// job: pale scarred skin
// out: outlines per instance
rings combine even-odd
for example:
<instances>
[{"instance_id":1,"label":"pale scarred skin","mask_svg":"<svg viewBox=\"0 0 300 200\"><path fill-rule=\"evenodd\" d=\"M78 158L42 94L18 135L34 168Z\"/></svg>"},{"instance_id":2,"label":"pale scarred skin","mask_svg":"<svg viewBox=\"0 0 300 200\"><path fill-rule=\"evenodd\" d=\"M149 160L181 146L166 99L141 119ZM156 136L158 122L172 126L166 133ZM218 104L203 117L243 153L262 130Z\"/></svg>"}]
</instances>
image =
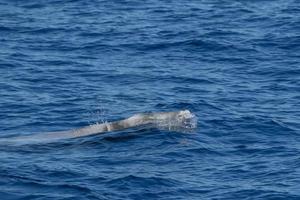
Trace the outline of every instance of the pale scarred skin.
<instances>
[{"instance_id":1,"label":"pale scarred skin","mask_svg":"<svg viewBox=\"0 0 300 200\"><path fill-rule=\"evenodd\" d=\"M30 135L14 137L0 140L0 141L4 142L23 143L32 143L49 142L62 139L67 139L99 134L113 131L117 131L135 127L146 125L153 125L156 127L162 128L166 127L168 130L172 130L172 127L184 127L189 120L194 118L194 116L191 112L187 110L182 111L168 112L144 113L136 114L126 119L118 121L101 123L102 124L96 124L73 130L52 132Z\"/></svg>"},{"instance_id":2,"label":"pale scarred skin","mask_svg":"<svg viewBox=\"0 0 300 200\"><path fill-rule=\"evenodd\" d=\"M109 122L101 124L97 124L81 128L82 129L73 130L74 137L78 137L96 134L112 131L116 131L134 127L150 124L152 124L165 121L171 121L178 122L178 123L187 119L193 117L193 116L190 111L186 110L182 110L184 111L167 112L149 113L142 113L133 115L133 116L123 120L113 122Z\"/></svg>"}]
</instances>

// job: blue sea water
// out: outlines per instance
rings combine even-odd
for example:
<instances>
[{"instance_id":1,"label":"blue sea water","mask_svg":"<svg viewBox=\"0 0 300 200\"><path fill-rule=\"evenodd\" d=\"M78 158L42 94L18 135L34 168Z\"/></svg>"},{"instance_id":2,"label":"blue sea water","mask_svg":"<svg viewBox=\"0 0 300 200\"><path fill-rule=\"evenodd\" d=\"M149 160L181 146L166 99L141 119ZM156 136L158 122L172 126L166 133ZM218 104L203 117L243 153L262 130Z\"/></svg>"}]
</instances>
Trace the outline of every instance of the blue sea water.
<instances>
[{"instance_id":1,"label":"blue sea water","mask_svg":"<svg viewBox=\"0 0 300 200\"><path fill-rule=\"evenodd\" d=\"M183 0L148 0L144 1L126 0L101 1L67 0L0 0L0 138L4 138L77 128L105 121L112 121L128 117L136 113L170 111L188 109L197 115L198 127L191 133L162 130L155 128L137 128L100 135L39 144L13 145L0 144L0 199L173 199L300 199L300 0L249 1Z\"/></svg>"}]
</instances>

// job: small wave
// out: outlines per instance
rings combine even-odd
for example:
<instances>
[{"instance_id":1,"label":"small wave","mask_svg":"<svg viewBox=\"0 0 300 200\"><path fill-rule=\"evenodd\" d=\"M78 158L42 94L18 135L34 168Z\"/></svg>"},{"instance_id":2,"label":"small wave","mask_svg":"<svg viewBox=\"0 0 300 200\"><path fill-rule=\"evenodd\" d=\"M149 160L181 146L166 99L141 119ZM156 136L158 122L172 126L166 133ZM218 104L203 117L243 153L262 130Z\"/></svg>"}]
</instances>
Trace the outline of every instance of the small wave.
<instances>
[{"instance_id":1,"label":"small wave","mask_svg":"<svg viewBox=\"0 0 300 200\"><path fill-rule=\"evenodd\" d=\"M178 185L180 182L176 180L173 180L169 178L153 177L143 177L131 175L126 175L128 176L120 177L116 178L109 181L108 183L111 184L118 186L122 186L126 185L131 186L137 185L141 183L148 185L152 185L169 186Z\"/></svg>"}]
</instances>

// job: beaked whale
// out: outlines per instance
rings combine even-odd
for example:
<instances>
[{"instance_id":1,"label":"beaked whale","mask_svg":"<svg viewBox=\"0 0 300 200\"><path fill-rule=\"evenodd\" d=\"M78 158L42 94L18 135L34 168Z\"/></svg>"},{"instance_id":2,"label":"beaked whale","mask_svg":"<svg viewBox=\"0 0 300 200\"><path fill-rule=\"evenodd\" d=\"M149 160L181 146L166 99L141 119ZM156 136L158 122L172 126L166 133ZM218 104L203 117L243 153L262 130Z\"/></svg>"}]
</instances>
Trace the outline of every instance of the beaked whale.
<instances>
[{"instance_id":1,"label":"beaked whale","mask_svg":"<svg viewBox=\"0 0 300 200\"><path fill-rule=\"evenodd\" d=\"M151 125L155 127L164 129L175 130L191 129L196 128L196 120L195 115L188 110L180 110L182 111L166 112L142 113L136 114L128 118L122 120L102 123L98 124L91 125L76 129L64 131L50 132L37 134L33 134L24 136L19 136L8 138L1 138L0 141L2 142L27 143L53 142L54 140L77 138L80 137L87 136L109 132L113 131L117 131L140 126L147 125Z\"/></svg>"}]
</instances>

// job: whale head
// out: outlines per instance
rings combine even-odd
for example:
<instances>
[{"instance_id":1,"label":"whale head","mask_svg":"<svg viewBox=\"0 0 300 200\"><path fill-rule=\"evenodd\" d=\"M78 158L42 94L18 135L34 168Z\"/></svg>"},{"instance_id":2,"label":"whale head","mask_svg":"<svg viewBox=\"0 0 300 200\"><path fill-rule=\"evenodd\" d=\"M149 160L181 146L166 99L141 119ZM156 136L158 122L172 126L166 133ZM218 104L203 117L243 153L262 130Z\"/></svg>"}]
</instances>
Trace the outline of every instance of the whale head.
<instances>
[{"instance_id":1,"label":"whale head","mask_svg":"<svg viewBox=\"0 0 300 200\"><path fill-rule=\"evenodd\" d=\"M188 110L182 110L180 111L172 112L163 114L162 116L158 117L157 124L160 129L164 129L182 132L189 132L189 130L192 130L196 128L197 126L197 119L195 115Z\"/></svg>"}]
</instances>

